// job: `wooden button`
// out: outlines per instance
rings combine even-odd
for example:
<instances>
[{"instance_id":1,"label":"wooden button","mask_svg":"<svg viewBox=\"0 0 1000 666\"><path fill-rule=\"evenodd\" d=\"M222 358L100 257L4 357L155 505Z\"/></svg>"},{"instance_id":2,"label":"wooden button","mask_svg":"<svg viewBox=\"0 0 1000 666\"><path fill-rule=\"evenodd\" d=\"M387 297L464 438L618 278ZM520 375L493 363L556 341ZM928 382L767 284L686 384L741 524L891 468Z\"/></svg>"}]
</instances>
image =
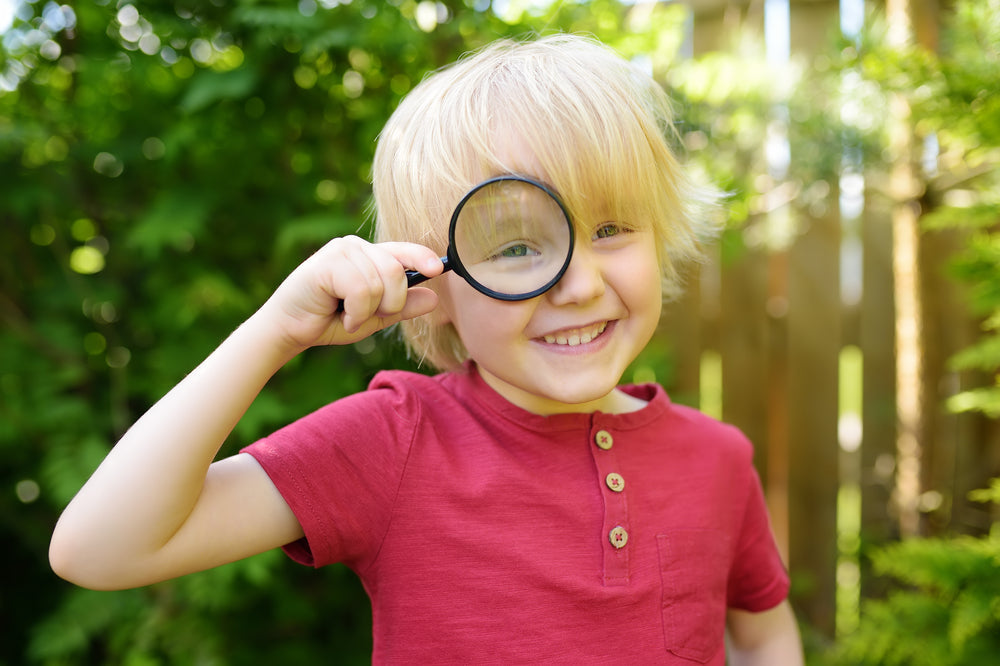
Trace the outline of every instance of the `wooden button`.
<instances>
[{"instance_id":1,"label":"wooden button","mask_svg":"<svg viewBox=\"0 0 1000 666\"><path fill-rule=\"evenodd\" d=\"M604 450L608 450L612 448L613 444L613 438L611 434L605 430L599 430L595 436L595 442L598 447Z\"/></svg>"},{"instance_id":2,"label":"wooden button","mask_svg":"<svg viewBox=\"0 0 1000 666\"><path fill-rule=\"evenodd\" d=\"M619 474L611 472L613 473L608 474L606 478L606 484L613 492L621 492L624 490L625 482L623 477Z\"/></svg>"},{"instance_id":3,"label":"wooden button","mask_svg":"<svg viewBox=\"0 0 1000 666\"><path fill-rule=\"evenodd\" d=\"M622 526L615 526L608 535L611 543L615 548L620 549L626 546L628 539L628 533Z\"/></svg>"}]
</instances>

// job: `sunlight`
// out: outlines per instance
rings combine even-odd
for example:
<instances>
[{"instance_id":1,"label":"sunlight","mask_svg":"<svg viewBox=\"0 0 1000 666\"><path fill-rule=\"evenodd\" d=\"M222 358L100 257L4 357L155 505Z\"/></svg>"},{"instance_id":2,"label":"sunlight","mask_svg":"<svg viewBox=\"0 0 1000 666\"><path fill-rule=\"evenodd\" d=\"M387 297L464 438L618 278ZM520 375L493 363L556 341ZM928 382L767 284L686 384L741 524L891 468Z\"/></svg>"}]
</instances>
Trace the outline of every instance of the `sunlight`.
<instances>
[{"instance_id":1,"label":"sunlight","mask_svg":"<svg viewBox=\"0 0 1000 666\"><path fill-rule=\"evenodd\" d=\"M6 32L12 25L16 10L15 5L15 0L0 0L0 34Z\"/></svg>"}]
</instances>

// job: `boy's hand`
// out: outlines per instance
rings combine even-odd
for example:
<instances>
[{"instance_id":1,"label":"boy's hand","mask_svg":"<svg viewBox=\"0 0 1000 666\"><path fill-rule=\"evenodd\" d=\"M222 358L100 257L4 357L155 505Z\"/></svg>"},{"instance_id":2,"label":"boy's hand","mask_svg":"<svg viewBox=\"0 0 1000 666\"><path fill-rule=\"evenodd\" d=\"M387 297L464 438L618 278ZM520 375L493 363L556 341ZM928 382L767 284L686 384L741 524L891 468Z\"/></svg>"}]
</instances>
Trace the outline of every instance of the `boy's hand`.
<instances>
[{"instance_id":1,"label":"boy's hand","mask_svg":"<svg viewBox=\"0 0 1000 666\"><path fill-rule=\"evenodd\" d=\"M437 306L437 296L431 289L418 287L407 289L405 269L414 269L430 277L442 273L443 264L434 252L421 245L399 242L373 244L354 236L333 239L293 271L257 314L278 328L286 344L299 351L312 346L353 343L395 323L428 313Z\"/></svg>"}]
</instances>

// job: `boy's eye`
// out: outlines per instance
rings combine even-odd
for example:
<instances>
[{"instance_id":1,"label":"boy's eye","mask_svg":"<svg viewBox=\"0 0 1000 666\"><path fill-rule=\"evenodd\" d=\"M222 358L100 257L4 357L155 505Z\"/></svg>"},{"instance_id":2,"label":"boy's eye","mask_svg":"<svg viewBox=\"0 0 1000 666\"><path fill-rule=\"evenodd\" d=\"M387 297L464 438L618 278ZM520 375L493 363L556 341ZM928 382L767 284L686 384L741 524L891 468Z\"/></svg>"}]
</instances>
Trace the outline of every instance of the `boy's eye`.
<instances>
[{"instance_id":1,"label":"boy's eye","mask_svg":"<svg viewBox=\"0 0 1000 666\"><path fill-rule=\"evenodd\" d=\"M626 230L617 224L609 222L604 224L597 228L594 234L594 239L602 239L615 236L625 232Z\"/></svg>"},{"instance_id":2,"label":"boy's eye","mask_svg":"<svg viewBox=\"0 0 1000 666\"><path fill-rule=\"evenodd\" d=\"M500 249L497 253L493 255L493 259L506 258L517 258L540 254L535 250L534 250L524 243L514 243Z\"/></svg>"}]
</instances>

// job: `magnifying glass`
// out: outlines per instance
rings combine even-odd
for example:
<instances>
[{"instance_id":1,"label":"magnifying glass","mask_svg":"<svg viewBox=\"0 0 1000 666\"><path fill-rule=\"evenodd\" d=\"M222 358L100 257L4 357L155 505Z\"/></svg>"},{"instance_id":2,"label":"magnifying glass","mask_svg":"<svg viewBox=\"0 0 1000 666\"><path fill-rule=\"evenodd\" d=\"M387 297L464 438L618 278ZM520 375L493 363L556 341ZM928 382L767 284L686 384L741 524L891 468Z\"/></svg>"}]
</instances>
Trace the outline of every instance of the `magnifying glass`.
<instances>
[{"instance_id":1,"label":"magnifying glass","mask_svg":"<svg viewBox=\"0 0 1000 666\"><path fill-rule=\"evenodd\" d=\"M471 189L457 205L450 222L447 255L441 258L446 271L452 270L480 292L493 298L506 301L526 300L543 294L558 282L569 266L574 244L574 230L566 209L555 193L544 184L521 175L502 175L483 181ZM430 278L415 271L407 271L408 286L413 286Z\"/></svg>"}]
</instances>

